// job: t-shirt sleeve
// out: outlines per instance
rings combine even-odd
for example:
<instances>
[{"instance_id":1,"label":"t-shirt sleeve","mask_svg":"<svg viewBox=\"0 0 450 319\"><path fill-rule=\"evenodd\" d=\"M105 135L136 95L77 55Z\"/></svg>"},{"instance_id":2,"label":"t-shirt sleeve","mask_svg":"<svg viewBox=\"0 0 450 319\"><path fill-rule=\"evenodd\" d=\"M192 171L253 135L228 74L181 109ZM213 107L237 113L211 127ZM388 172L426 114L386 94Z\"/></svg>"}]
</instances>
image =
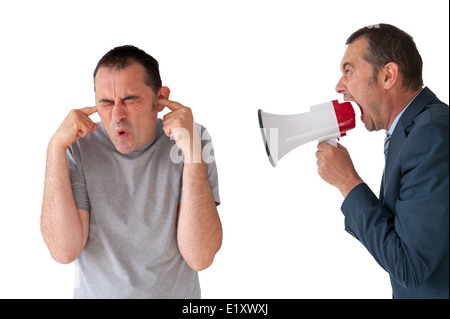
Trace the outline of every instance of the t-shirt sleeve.
<instances>
[{"instance_id":1,"label":"t-shirt sleeve","mask_svg":"<svg viewBox=\"0 0 450 319\"><path fill-rule=\"evenodd\" d=\"M78 143L75 143L69 147L66 153L70 179L71 183L72 191L75 202L78 209L83 209L89 211L91 210L91 207L88 194L87 192L86 183L82 166L80 152L78 147Z\"/></svg>"},{"instance_id":2,"label":"t-shirt sleeve","mask_svg":"<svg viewBox=\"0 0 450 319\"><path fill-rule=\"evenodd\" d=\"M203 159L207 166L208 175L213 197L217 205L220 205L219 187L218 178L218 174L214 150L212 142L211 137L208 131L202 125L201 130L201 137L203 153Z\"/></svg>"}]
</instances>

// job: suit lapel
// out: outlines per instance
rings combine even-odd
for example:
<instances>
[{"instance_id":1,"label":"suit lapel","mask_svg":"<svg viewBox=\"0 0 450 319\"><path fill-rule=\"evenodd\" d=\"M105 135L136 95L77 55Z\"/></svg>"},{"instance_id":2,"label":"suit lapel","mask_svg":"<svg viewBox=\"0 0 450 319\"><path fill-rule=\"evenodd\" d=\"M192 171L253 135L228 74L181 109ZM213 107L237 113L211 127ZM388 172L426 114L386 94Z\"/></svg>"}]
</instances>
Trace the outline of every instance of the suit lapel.
<instances>
[{"instance_id":1,"label":"suit lapel","mask_svg":"<svg viewBox=\"0 0 450 319\"><path fill-rule=\"evenodd\" d=\"M389 184L391 173L395 163L400 153L403 144L406 138L404 128L401 122L399 121L392 135L389 143L389 147L388 154L386 160L384 172L383 183L384 189L386 190Z\"/></svg>"},{"instance_id":2,"label":"suit lapel","mask_svg":"<svg viewBox=\"0 0 450 319\"><path fill-rule=\"evenodd\" d=\"M428 87L425 87L408 107L401 117L396 126L390 140L389 145L388 154L386 160L380 192L380 199L385 197L385 192L388 187L393 167L394 167L403 145L409 133L411 124L413 124L414 120L436 96Z\"/></svg>"}]
</instances>

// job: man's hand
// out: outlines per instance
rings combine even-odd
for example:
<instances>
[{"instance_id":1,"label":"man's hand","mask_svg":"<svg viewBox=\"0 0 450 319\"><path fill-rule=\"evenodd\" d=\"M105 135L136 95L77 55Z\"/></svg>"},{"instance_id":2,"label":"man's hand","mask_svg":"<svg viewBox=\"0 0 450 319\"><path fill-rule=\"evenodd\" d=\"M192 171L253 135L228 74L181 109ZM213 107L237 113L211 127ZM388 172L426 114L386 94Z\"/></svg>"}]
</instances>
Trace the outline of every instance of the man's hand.
<instances>
[{"instance_id":1,"label":"man's hand","mask_svg":"<svg viewBox=\"0 0 450 319\"><path fill-rule=\"evenodd\" d=\"M193 115L191 109L177 102L171 101L164 98L159 98L157 104L163 106L167 107L172 111L163 116L163 129L166 135L170 137L173 137L177 145L185 156L185 161L190 161L190 163L197 163L201 162L201 145L197 130L195 129Z\"/></svg>"},{"instance_id":2,"label":"man's hand","mask_svg":"<svg viewBox=\"0 0 450 319\"><path fill-rule=\"evenodd\" d=\"M337 148L325 142L322 142L318 144L316 155L319 175L323 180L339 189L345 198L354 187L363 182L357 173L354 167L347 149L338 143L338 147Z\"/></svg>"},{"instance_id":3,"label":"man's hand","mask_svg":"<svg viewBox=\"0 0 450 319\"><path fill-rule=\"evenodd\" d=\"M91 133L97 129L97 125L88 117L97 112L97 106L87 107L84 108L71 110L56 132L53 136L51 142L56 145L54 146L63 147L66 151L68 147L81 138Z\"/></svg>"}]
</instances>

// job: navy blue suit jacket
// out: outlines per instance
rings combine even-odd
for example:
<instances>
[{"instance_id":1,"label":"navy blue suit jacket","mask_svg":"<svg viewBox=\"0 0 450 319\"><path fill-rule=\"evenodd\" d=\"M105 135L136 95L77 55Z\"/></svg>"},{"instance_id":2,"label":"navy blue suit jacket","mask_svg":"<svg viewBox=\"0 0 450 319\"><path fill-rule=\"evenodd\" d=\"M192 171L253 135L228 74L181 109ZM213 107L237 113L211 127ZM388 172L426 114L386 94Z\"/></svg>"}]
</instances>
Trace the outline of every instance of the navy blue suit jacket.
<instances>
[{"instance_id":1,"label":"navy blue suit jacket","mask_svg":"<svg viewBox=\"0 0 450 319\"><path fill-rule=\"evenodd\" d=\"M390 275L394 298L449 298L449 107L437 99L431 90L424 88L402 115L391 137L380 194L378 199L365 183L355 187L344 200L341 209L345 217L346 230L360 241L368 250L376 260Z\"/></svg>"}]
</instances>

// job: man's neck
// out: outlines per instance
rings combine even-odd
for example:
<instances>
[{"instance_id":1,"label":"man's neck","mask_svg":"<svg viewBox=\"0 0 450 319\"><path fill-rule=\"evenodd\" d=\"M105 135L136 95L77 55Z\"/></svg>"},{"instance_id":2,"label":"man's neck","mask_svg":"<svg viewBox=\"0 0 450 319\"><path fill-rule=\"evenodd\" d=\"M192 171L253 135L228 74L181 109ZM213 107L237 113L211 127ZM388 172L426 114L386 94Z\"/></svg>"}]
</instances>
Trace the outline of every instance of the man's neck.
<instances>
[{"instance_id":1,"label":"man's neck","mask_svg":"<svg viewBox=\"0 0 450 319\"><path fill-rule=\"evenodd\" d=\"M389 130L392 124L397 117L411 102L422 90L423 88L421 87L416 90L412 91L404 91L400 94L392 101L393 109L388 126L387 126L386 130Z\"/></svg>"}]
</instances>

